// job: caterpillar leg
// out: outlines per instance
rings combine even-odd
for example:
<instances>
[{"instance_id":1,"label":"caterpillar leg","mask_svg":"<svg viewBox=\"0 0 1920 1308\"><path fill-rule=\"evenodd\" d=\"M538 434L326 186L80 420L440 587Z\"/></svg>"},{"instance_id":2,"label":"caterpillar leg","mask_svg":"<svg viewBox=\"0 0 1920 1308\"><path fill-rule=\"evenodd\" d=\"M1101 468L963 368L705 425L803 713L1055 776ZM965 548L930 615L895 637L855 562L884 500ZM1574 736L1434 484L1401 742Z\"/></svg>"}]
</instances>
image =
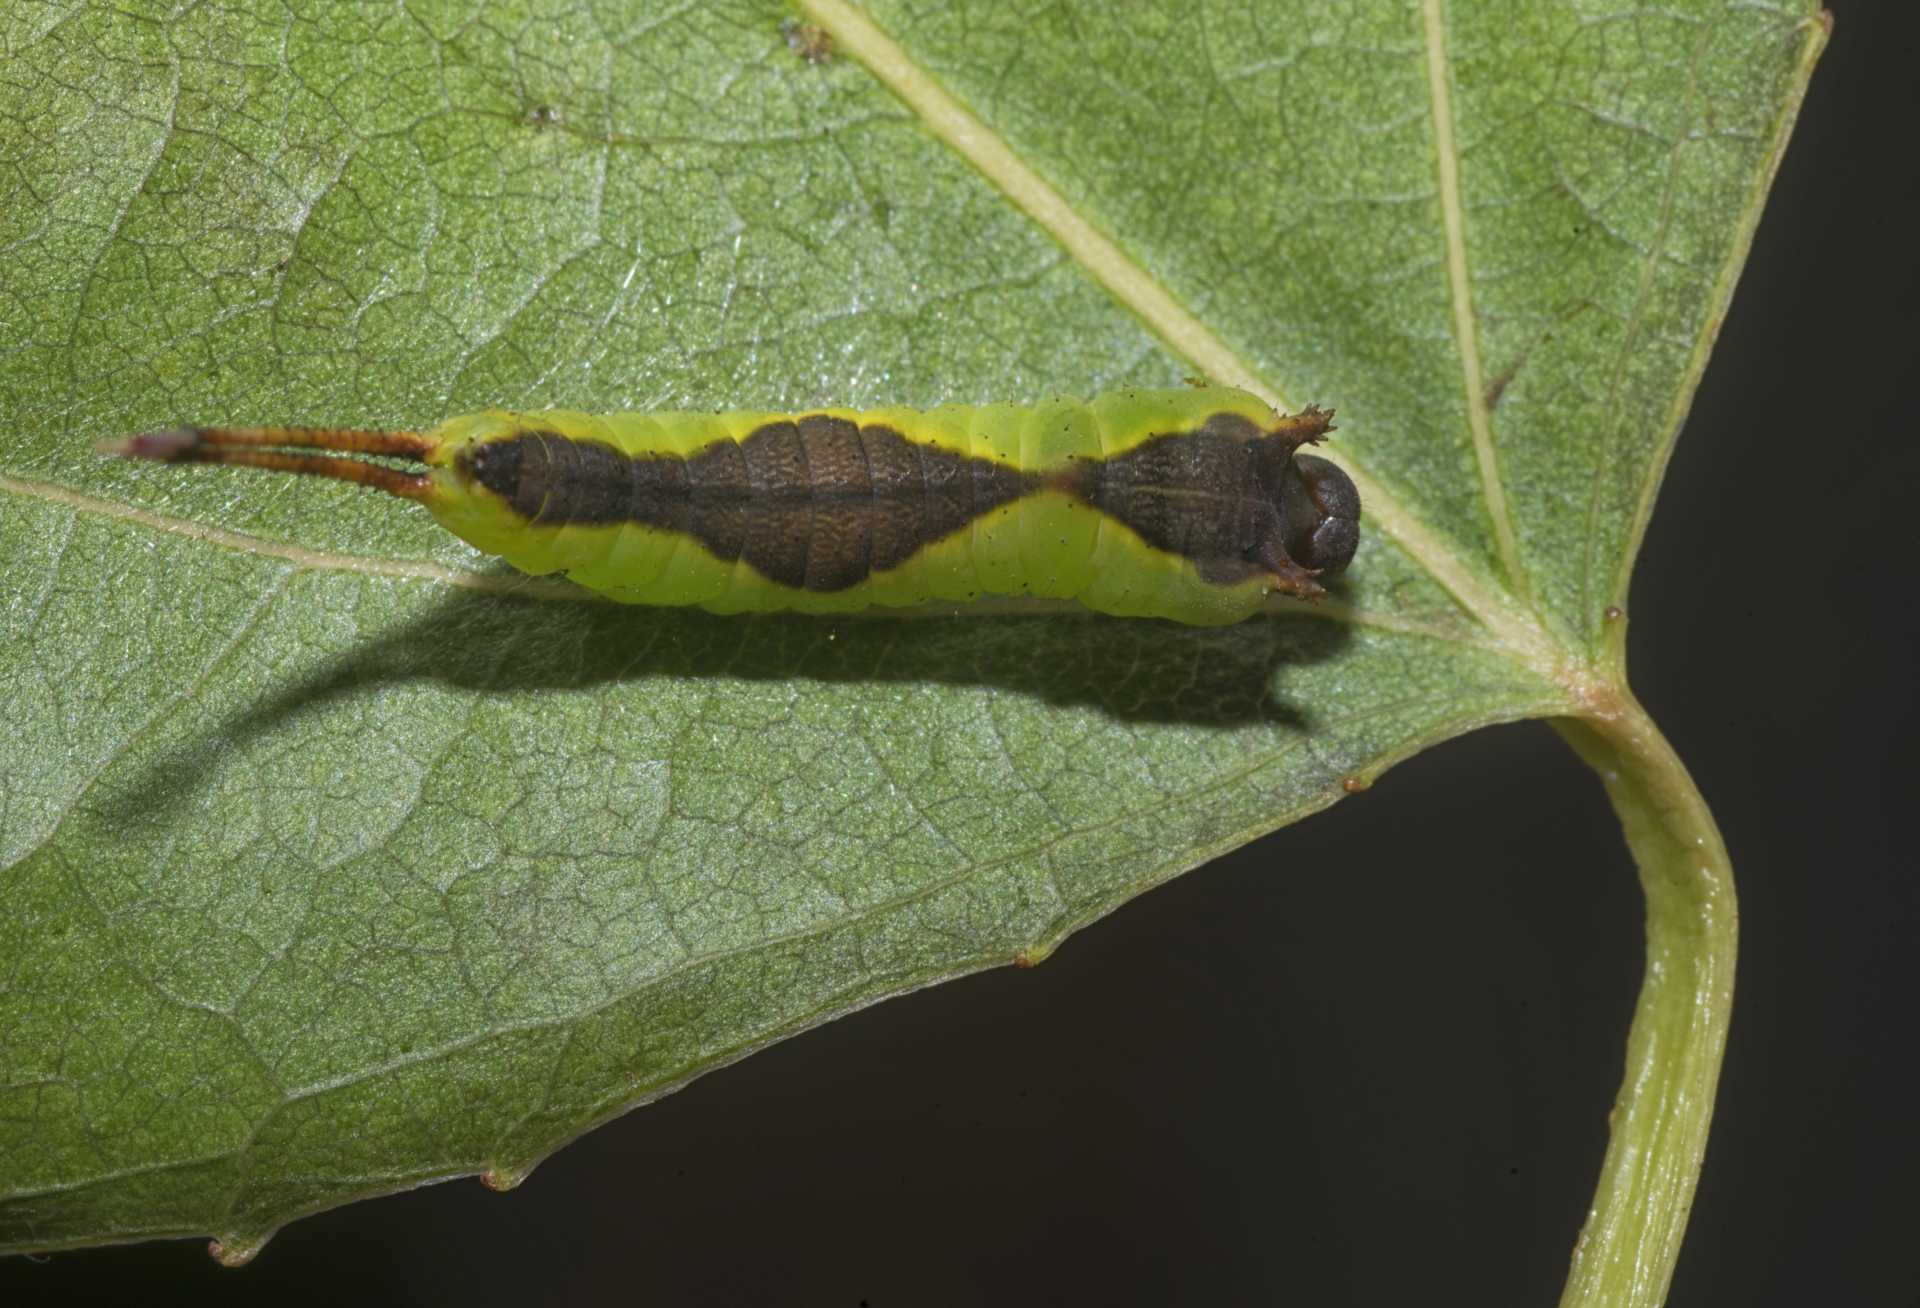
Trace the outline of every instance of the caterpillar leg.
<instances>
[{"instance_id":1,"label":"caterpillar leg","mask_svg":"<svg viewBox=\"0 0 1920 1308\"><path fill-rule=\"evenodd\" d=\"M1316 579L1321 570L1304 568L1290 558L1276 540L1263 545L1256 561L1268 573L1274 592L1309 600L1322 598L1326 593L1325 589Z\"/></svg>"}]
</instances>

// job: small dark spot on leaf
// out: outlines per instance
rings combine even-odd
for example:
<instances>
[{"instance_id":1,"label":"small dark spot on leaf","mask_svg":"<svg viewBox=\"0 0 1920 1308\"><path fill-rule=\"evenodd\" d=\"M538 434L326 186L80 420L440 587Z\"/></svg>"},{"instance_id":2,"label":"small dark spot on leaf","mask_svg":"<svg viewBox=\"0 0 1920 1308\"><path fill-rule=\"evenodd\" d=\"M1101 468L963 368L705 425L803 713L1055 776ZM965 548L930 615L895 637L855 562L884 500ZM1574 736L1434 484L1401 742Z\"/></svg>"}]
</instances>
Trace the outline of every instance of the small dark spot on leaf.
<instances>
[{"instance_id":1,"label":"small dark spot on leaf","mask_svg":"<svg viewBox=\"0 0 1920 1308\"><path fill-rule=\"evenodd\" d=\"M780 23L780 30L790 50L796 55L813 65L821 65L830 62L833 56L834 44L831 34L816 24L790 18Z\"/></svg>"},{"instance_id":2,"label":"small dark spot on leaf","mask_svg":"<svg viewBox=\"0 0 1920 1308\"><path fill-rule=\"evenodd\" d=\"M1507 388L1513 380L1518 370L1518 364L1504 370L1493 378L1487 385L1484 396L1486 408L1490 411L1497 407Z\"/></svg>"}]
</instances>

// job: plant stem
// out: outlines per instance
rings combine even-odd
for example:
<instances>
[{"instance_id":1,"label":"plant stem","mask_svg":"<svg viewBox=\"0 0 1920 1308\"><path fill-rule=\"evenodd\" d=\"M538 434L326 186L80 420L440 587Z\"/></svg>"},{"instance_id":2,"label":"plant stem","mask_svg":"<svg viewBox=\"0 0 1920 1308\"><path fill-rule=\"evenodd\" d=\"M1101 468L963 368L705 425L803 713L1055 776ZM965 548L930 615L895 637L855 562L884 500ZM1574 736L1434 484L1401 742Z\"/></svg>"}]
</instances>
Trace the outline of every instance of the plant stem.
<instances>
[{"instance_id":1,"label":"plant stem","mask_svg":"<svg viewBox=\"0 0 1920 1308\"><path fill-rule=\"evenodd\" d=\"M1637 701L1621 686L1590 695L1588 716L1555 721L1555 727L1602 779L1635 858L1646 899L1647 966L1627 1042L1625 1076L1610 1117L1611 1134L1592 1208L1574 1249L1562 1308L1640 1308L1665 1301L1702 1165L1731 1010L1739 918L1730 862L1712 815L1680 760Z\"/></svg>"}]
</instances>

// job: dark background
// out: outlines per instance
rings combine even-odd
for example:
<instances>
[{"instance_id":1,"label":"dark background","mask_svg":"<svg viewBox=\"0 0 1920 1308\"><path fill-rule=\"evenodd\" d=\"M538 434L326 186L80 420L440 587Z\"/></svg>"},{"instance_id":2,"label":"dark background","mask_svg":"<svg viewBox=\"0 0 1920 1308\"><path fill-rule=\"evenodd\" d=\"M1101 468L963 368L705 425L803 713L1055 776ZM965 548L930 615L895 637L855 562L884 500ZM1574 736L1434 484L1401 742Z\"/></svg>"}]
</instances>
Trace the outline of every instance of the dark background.
<instances>
[{"instance_id":1,"label":"dark background","mask_svg":"<svg viewBox=\"0 0 1920 1308\"><path fill-rule=\"evenodd\" d=\"M466 1180L334 1211L291 1225L244 1271L217 1268L197 1240L0 1261L0 1297L220 1301L781 1303L842 1306L1470 1301L1531 1306L1555 1301L1596 1174L1641 964L1639 895L1627 854L1597 782L1544 724L1479 732L1405 763L1361 796L1137 900L1032 971L1000 970L872 1009L760 1054L566 1148L504 1198ZM1632 682L1703 788L1731 845L1743 903L1739 999L1707 1166L1671 1303L1920 1306L1920 1147L1914 1055L1920 891L1893 818L1915 800L1916 534L1920 532L1920 278L1916 278L1920 33L1914 6L1844 2L1725 329L1674 459L1631 595Z\"/></svg>"}]
</instances>

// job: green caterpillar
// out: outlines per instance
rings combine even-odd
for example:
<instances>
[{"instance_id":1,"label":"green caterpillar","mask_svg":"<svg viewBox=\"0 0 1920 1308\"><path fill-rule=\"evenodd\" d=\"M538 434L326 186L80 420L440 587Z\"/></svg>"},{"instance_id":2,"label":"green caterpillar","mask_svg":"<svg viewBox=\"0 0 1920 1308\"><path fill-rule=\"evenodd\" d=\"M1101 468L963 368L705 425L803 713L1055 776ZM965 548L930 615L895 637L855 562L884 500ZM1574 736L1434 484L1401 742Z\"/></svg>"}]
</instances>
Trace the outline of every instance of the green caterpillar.
<instances>
[{"instance_id":1,"label":"green caterpillar","mask_svg":"<svg viewBox=\"0 0 1920 1308\"><path fill-rule=\"evenodd\" d=\"M789 609L820 614L1016 595L1068 599L1104 613L1212 625L1243 620L1273 591L1310 599L1324 594L1317 577L1344 569L1358 544L1359 499L1351 480L1330 462L1295 452L1329 431L1331 414L1312 407L1289 418L1239 389L1117 391L1086 402L808 411L802 414L486 412L449 419L428 433L319 428L179 428L102 444L103 453L162 461L242 465L347 479L423 503L446 529L530 574L559 573L623 603L700 606L719 613ZM348 455L376 456L424 465L418 473Z\"/></svg>"}]
</instances>

